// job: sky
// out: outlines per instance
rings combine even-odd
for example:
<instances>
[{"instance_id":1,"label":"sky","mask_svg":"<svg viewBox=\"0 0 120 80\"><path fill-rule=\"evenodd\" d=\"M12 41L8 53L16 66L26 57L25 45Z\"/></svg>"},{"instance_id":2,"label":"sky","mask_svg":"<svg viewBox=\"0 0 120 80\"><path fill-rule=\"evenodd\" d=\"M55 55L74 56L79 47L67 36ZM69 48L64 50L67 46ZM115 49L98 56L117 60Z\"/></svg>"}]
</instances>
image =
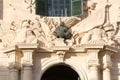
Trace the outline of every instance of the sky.
<instances>
[{"instance_id":1,"label":"sky","mask_svg":"<svg viewBox=\"0 0 120 80\"><path fill-rule=\"evenodd\" d=\"M0 19L2 19L3 11L3 0L0 0Z\"/></svg>"}]
</instances>

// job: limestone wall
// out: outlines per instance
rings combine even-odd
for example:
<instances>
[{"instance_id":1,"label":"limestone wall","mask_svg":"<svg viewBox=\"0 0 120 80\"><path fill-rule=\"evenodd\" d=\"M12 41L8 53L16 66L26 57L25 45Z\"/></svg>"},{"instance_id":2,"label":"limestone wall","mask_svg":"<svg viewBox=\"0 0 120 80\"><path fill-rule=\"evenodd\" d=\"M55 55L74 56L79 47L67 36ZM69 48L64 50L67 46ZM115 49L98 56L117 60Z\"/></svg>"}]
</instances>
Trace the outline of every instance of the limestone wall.
<instances>
[{"instance_id":1,"label":"limestone wall","mask_svg":"<svg viewBox=\"0 0 120 80\"><path fill-rule=\"evenodd\" d=\"M0 54L0 80L9 80L9 76L8 63L8 58L5 54L1 53Z\"/></svg>"},{"instance_id":2,"label":"limestone wall","mask_svg":"<svg viewBox=\"0 0 120 80\"><path fill-rule=\"evenodd\" d=\"M3 17L3 21L1 21L0 22L2 22L2 27L4 31L5 31L11 27L11 24L14 20L16 24L18 28L19 26L20 28L22 20L31 19L31 20L35 19L35 12L34 5L31 6L33 7L30 7L31 3L29 1L31 0L4 0L4 4L3 2L4 7L3 11L4 13ZM51 65L55 63L59 63L59 60L58 62L55 60L58 60L58 55L57 57L56 53L42 53L38 54L35 54L33 62L34 60L33 75L33 80L35 79L38 80L40 79L40 77L39 75L43 73L39 70L46 68L45 65L46 67L45 63L47 63L51 62L50 66ZM89 76L88 61L88 55L83 53L77 53L71 54L73 53L67 53L65 61L65 63L72 66L72 65L76 64L78 65L74 65L78 67L81 66L81 69L86 72L85 75L88 76ZM110 17L110 22L114 25L116 25L116 22L119 21L120 21L120 1L118 0L108 0L110 2L111 6L109 11ZM120 80L120 54L118 53L119 54L114 54L112 55L112 59L113 65L111 69L112 69L111 74L112 72L112 80ZM7 68L8 66L8 57L6 55L2 54L0 54L0 80L9 80L8 75L9 73ZM96 8L98 8L107 3L107 0L91 0L92 1L96 2L97 4ZM32 9L32 12L30 12L30 9ZM96 19L95 17L94 19ZM42 65L42 69L41 67ZM26 2L27 1L29 2ZM74 66L73 67L74 69Z\"/></svg>"},{"instance_id":3,"label":"limestone wall","mask_svg":"<svg viewBox=\"0 0 120 80\"><path fill-rule=\"evenodd\" d=\"M9 72L7 68L5 67L0 67L0 80L9 80Z\"/></svg>"},{"instance_id":4,"label":"limestone wall","mask_svg":"<svg viewBox=\"0 0 120 80\"><path fill-rule=\"evenodd\" d=\"M21 21L27 19L32 19L33 16L35 11L33 9L33 13L30 13L29 8L28 8L30 4L30 0L4 0L4 24L5 22L4 27L7 29L9 29L10 25L11 27L11 22L14 21L16 22L14 23L17 23L18 28L21 24ZM27 1L29 2L24 2Z\"/></svg>"},{"instance_id":5,"label":"limestone wall","mask_svg":"<svg viewBox=\"0 0 120 80\"><path fill-rule=\"evenodd\" d=\"M3 0L0 0L0 18L2 21L3 17Z\"/></svg>"}]
</instances>

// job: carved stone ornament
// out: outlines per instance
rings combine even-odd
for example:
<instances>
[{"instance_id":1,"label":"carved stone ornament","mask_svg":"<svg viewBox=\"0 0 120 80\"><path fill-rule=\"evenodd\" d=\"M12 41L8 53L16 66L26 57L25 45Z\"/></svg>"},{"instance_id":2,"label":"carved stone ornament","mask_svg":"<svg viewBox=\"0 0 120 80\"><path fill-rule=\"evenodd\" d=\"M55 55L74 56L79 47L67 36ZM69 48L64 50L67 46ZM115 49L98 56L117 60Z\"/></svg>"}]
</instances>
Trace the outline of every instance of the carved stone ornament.
<instances>
[{"instance_id":1,"label":"carved stone ornament","mask_svg":"<svg viewBox=\"0 0 120 80\"><path fill-rule=\"evenodd\" d=\"M35 0L24 0L24 2L28 5L27 8L28 10L29 8L29 12L32 13L33 11L34 6L35 2Z\"/></svg>"},{"instance_id":2,"label":"carved stone ornament","mask_svg":"<svg viewBox=\"0 0 120 80\"><path fill-rule=\"evenodd\" d=\"M64 38L58 38L55 43L55 46L66 46L66 44L64 42Z\"/></svg>"},{"instance_id":3,"label":"carved stone ornament","mask_svg":"<svg viewBox=\"0 0 120 80\"><path fill-rule=\"evenodd\" d=\"M64 61L65 51L57 51L56 54L57 54L60 61L61 62L63 62Z\"/></svg>"},{"instance_id":4,"label":"carved stone ornament","mask_svg":"<svg viewBox=\"0 0 120 80\"><path fill-rule=\"evenodd\" d=\"M112 53L108 51L106 51L105 55L103 57L103 69L110 68L112 65L111 57Z\"/></svg>"}]
</instances>

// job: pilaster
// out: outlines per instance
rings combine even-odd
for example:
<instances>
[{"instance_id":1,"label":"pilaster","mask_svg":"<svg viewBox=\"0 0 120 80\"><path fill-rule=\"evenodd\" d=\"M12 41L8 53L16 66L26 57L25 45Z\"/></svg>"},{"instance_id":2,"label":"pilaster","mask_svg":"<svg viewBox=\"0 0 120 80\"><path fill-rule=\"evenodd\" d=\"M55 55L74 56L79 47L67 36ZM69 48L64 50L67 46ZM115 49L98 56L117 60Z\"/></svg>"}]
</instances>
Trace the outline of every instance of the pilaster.
<instances>
[{"instance_id":1,"label":"pilaster","mask_svg":"<svg viewBox=\"0 0 120 80\"><path fill-rule=\"evenodd\" d=\"M111 57L112 53L108 51L105 51L105 55L103 57L103 80L111 80L111 70L110 69L112 65Z\"/></svg>"},{"instance_id":2,"label":"pilaster","mask_svg":"<svg viewBox=\"0 0 120 80\"><path fill-rule=\"evenodd\" d=\"M23 80L32 80L33 74L32 73L33 69L32 71L33 63L33 58L32 57L35 49L37 49L37 44L20 44L19 47L19 49L20 47L24 55L23 58L22 66L23 68L23 73L22 77L23 75Z\"/></svg>"},{"instance_id":3,"label":"pilaster","mask_svg":"<svg viewBox=\"0 0 120 80\"><path fill-rule=\"evenodd\" d=\"M23 63L23 80L32 80L32 75L33 77L32 72L32 67L33 65L32 60L33 62L32 58L33 50L23 50L24 54Z\"/></svg>"},{"instance_id":4,"label":"pilaster","mask_svg":"<svg viewBox=\"0 0 120 80\"><path fill-rule=\"evenodd\" d=\"M112 66L111 55L114 54L118 53L119 50L117 48L109 46L105 46L104 48L103 57L103 63L102 61L103 65L103 80L111 80L111 68Z\"/></svg>"},{"instance_id":5,"label":"pilaster","mask_svg":"<svg viewBox=\"0 0 120 80\"><path fill-rule=\"evenodd\" d=\"M21 67L21 59L23 56L22 51L17 47L19 46L14 45L16 46L12 46L7 48L2 51L7 54L9 59L9 67L8 65L9 73L9 80L19 80L19 71Z\"/></svg>"},{"instance_id":6,"label":"pilaster","mask_svg":"<svg viewBox=\"0 0 120 80\"><path fill-rule=\"evenodd\" d=\"M89 50L88 51L89 57L88 64L90 72L89 75L90 73L90 80L99 80L99 68L100 64L99 63L98 54L100 50L101 49L91 49Z\"/></svg>"}]
</instances>

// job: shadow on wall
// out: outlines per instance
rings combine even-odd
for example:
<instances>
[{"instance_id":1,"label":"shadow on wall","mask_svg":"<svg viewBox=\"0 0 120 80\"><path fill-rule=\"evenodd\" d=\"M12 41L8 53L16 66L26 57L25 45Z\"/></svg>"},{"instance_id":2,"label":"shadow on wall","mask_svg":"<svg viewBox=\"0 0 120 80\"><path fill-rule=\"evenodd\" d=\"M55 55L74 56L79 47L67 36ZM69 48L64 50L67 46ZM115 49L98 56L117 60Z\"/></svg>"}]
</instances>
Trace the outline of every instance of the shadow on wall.
<instances>
[{"instance_id":1,"label":"shadow on wall","mask_svg":"<svg viewBox=\"0 0 120 80\"><path fill-rule=\"evenodd\" d=\"M83 18L86 18L88 15L88 6L87 3L88 5L88 0L83 0Z\"/></svg>"},{"instance_id":2,"label":"shadow on wall","mask_svg":"<svg viewBox=\"0 0 120 80\"><path fill-rule=\"evenodd\" d=\"M120 54L113 54L112 57L112 66L111 70L112 80L119 80L120 78Z\"/></svg>"},{"instance_id":3,"label":"shadow on wall","mask_svg":"<svg viewBox=\"0 0 120 80\"><path fill-rule=\"evenodd\" d=\"M0 80L10 80L8 79L9 77L9 72L8 67L0 65Z\"/></svg>"},{"instance_id":4,"label":"shadow on wall","mask_svg":"<svg viewBox=\"0 0 120 80\"><path fill-rule=\"evenodd\" d=\"M0 0L0 19L3 19L3 0Z\"/></svg>"}]
</instances>

